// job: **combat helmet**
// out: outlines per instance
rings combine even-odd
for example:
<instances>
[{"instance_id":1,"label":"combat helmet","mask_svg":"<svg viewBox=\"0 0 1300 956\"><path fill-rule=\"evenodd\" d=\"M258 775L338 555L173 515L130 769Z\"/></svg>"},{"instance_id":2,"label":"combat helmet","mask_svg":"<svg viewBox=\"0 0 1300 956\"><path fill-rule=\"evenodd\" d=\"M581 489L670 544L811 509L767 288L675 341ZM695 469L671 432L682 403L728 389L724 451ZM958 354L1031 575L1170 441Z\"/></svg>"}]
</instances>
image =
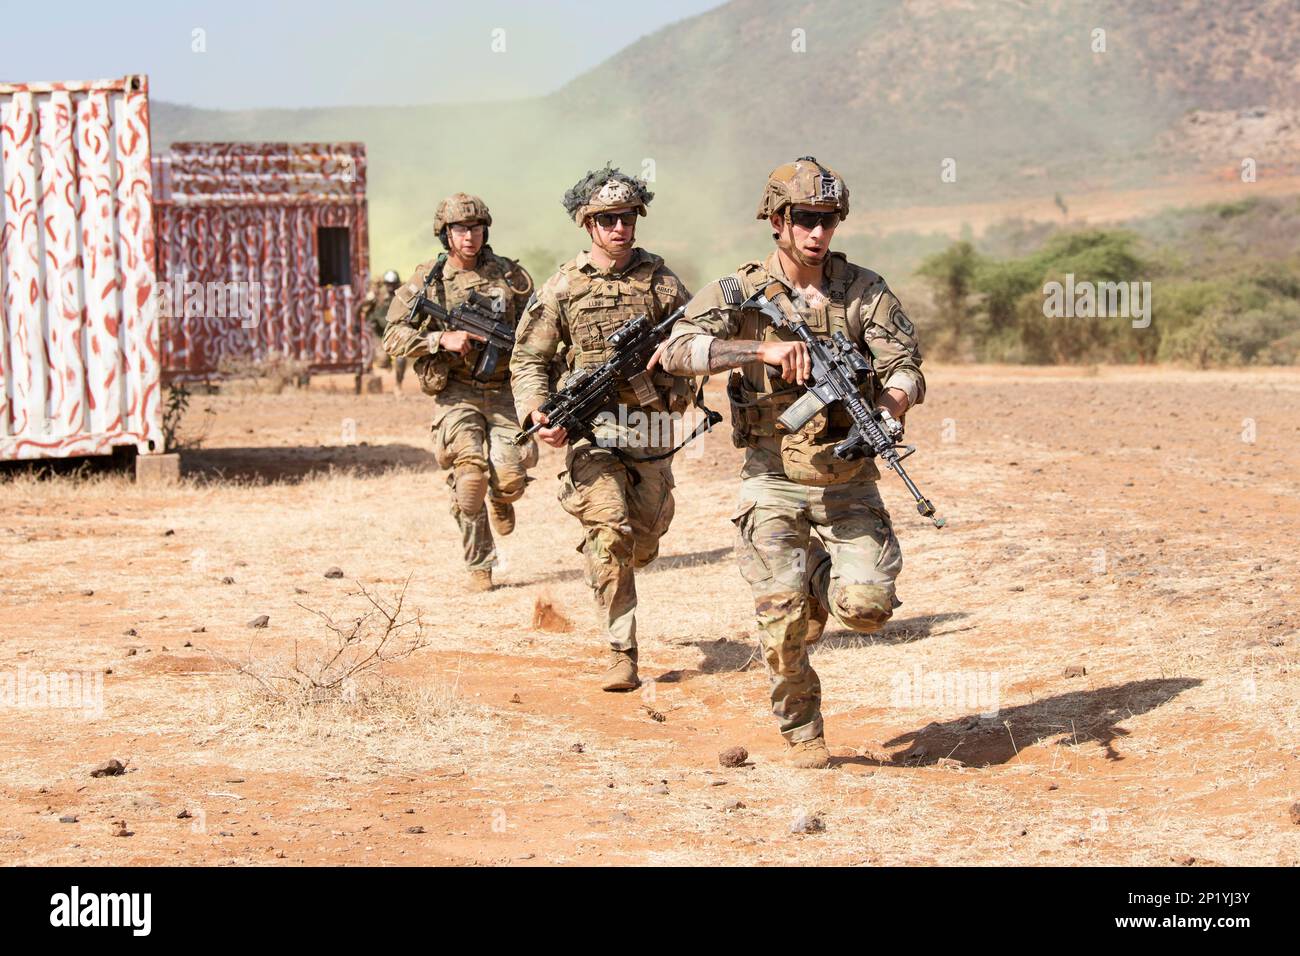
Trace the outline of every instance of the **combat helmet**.
<instances>
[{"instance_id":1,"label":"combat helmet","mask_svg":"<svg viewBox=\"0 0 1300 956\"><path fill-rule=\"evenodd\" d=\"M591 171L566 192L562 201L567 212L579 226L585 225L587 217L606 210L635 207L641 217L647 215L647 206L655 194L647 190L644 183L607 164L603 169Z\"/></svg>"},{"instance_id":2,"label":"combat helmet","mask_svg":"<svg viewBox=\"0 0 1300 956\"><path fill-rule=\"evenodd\" d=\"M464 193L455 193L440 202L435 212L434 231L444 248L448 247L446 232L448 226L459 223L481 223L485 226L484 245L488 242L487 229L492 223L492 218L487 205L481 198Z\"/></svg>"},{"instance_id":3,"label":"combat helmet","mask_svg":"<svg viewBox=\"0 0 1300 956\"><path fill-rule=\"evenodd\" d=\"M797 204L834 205L842 218L846 218L849 211L849 191L842 177L834 170L818 162L814 157L804 156L793 162L779 166L770 173L756 215L757 219L764 220L788 206Z\"/></svg>"}]
</instances>

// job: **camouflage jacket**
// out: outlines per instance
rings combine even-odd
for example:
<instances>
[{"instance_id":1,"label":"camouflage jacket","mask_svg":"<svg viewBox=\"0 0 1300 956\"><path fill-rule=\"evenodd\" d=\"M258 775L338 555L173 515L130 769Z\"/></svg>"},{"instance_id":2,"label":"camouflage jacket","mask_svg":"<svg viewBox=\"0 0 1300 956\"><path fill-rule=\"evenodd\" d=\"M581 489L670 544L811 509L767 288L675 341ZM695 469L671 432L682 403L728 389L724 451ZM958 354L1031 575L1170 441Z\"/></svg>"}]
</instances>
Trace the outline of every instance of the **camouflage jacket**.
<instances>
[{"instance_id":1,"label":"camouflage jacket","mask_svg":"<svg viewBox=\"0 0 1300 956\"><path fill-rule=\"evenodd\" d=\"M409 357L420 361L423 357L440 353L450 362L448 376L451 381L481 389L499 389L505 387L509 379L507 363L503 360L486 383L475 382L472 375L478 356L477 347L462 356L438 349L442 330L420 331L423 319L417 316L413 322L407 319L412 304L432 271L435 276L429 283L428 296L449 311L466 301L474 290L503 302L502 318L513 326L517 325L532 290L532 279L518 263L494 253L486 246L480 251L475 269L461 270L443 256L420 264L406 283L398 289L389 308L383 340L383 348L394 357ZM436 274L438 263L442 263L440 280Z\"/></svg>"},{"instance_id":2,"label":"camouflage jacket","mask_svg":"<svg viewBox=\"0 0 1300 956\"><path fill-rule=\"evenodd\" d=\"M925 399L925 380L921 370L921 354L914 327L883 278L871 270L849 263L841 252L829 255L821 300L811 304L793 289L774 250L766 260L747 262L734 273L742 288L742 301L774 280L785 286L797 308L814 333L825 337L840 329L868 358L875 372L876 400L886 387L904 391L913 405ZM727 300L718 280L703 288L688 304L685 317L676 324L661 363L673 374L699 374L706 370L712 339L794 340L793 334L773 327L768 319L756 310L742 310ZM781 437L774 420L804 390L797 386L773 383L761 362L754 362L732 371L728 391L732 398L733 438L737 446L749 448L742 475L784 474L781 455ZM873 463L858 474L866 480L880 477Z\"/></svg>"},{"instance_id":3,"label":"camouflage jacket","mask_svg":"<svg viewBox=\"0 0 1300 956\"><path fill-rule=\"evenodd\" d=\"M613 354L606 337L631 319L643 313L656 323L685 303L690 295L681 280L665 265L662 258L635 247L628 265L622 271L600 270L585 251L563 265L538 290L516 332L516 345L511 358L512 387L521 425L527 425L530 415L550 396L552 362L562 349L568 372L601 364ZM633 408L640 404L630 390L619 400Z\"/></svg>"}]
</instances>

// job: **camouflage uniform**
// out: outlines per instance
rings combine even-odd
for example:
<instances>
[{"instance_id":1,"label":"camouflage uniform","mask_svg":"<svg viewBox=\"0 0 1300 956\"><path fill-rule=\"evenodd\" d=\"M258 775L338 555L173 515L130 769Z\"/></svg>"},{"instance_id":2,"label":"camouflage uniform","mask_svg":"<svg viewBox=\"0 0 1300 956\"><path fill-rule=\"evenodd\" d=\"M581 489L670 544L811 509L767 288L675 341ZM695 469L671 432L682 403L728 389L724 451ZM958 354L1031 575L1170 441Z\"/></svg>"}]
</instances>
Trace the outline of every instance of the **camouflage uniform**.
<instances>
[{"instance_id":1,"label":"camouflage uniform","mask_svg":"<svg viewBox=\"0 0 1300 956\"><path fill-rule=\"evenodd\" d=\"M585 535L578 549L586 558L587 581L604 616L610 644L617 651L634 652L637 646L635 615L637 599L633 570L653 562L674 514L672 460L637 461L672 449L653 440L672 436L658 429L642 435L617 421L601 420L593 430L598 443L583 439L570 440L559 496L562 507L581 522ZM613 354L606 337L635 316L644 314L657 322L685 303L689 295L681 281L660 258L636 247L623 271L601 270L585 252L563 265L539 289L518 328L511 360L512 384L520 425L528 426L531 414L550 396L550 363L563 347L568 373L601 364ZM654 379L668 409L680 411L691 393L684 380L660 373ZM609 411L617 419L617 405L633 411L644 406L629 386L623 389Z\"/></svg>"},{"instance_id":2,"label":"camouflage uniform","mask_svg":"<svg viewBox=\"0 0 1300 956\"><path fill-rule=\"evenodd\" d=\"M383 347L382 342L387 322L387 317L395 292L381 277L371 281L366 295L358 305L357 312L362 328L369 328L372 345L373 364L381 369L395 368L396 384L400 387L406 371L407 361L404 356L394 360Z\"/></svg>"},{"instance_id":3,"label":"camouflage uniform","mask_svg":"<svg viewBox=\"0 0 1300 956\"><path fill-rule=\"evenodd\" d=\"M732 517L739 568L752 589L761 641L769 671L772 709L789 744L803 744L823 737L819 681L809 659L805 642L818 636L828 613L847 628L864 634L881 629L897 605L894 582L902 567L901 550L875 484L880 476L874 460L837 461L830 448L847 434L849 420L839 408L821 412L796 433L784 434L775 421L804 389L770 377L761 361L732 370L727 390L732 404L733 443L746 449L738 507ZM824 270L823 298L811 305L793 290L774 251L766 260L746 263L735 272L742 294L728 294L719 280L705 287L690 301L685 318L677 323L662 360L665 368L680 375L706 370L712 339L795 340L794 334L774 327L762 312L740 309L739 304L774 281L781 284L812 331L824 337L841 330L869 359L876 374L876 399L886 387L902 389L913 405L923 400L925 387L915 330L883 279L872 271L849 263L841 253L829 253Z\"/></svg>"},{"instance_id":4,"label":"camouflage uniform","mask_svg":"<svg viewBox=\"0 0 1300 956\"><path fill-rule=\"evenodd\" d=\"M495 298L503 304L501 317L513 325L517 323L532 287L531 279L518 263L497 255L486 245L479 251L475 268L461 271L445 256L421 264L397 292L389 310L383 346L391 355L411 358L423 390L435 395L434 452L440 468L447 469L452 501L450 510L462 533L465 562L470 572L490 569L497 559L484 496L495 510L521 498L526 487L526 470L537 463L537 445L531 442L520 448L510 440L518 433L506 362L502 361L486 383L474 380L472 372L480 350L476 347L464 356L437 349L441 331L422 334L406 319L415 298L429 278L428 296L449 311L467 300L473 290Z\"/></svg>"}]
</instances>

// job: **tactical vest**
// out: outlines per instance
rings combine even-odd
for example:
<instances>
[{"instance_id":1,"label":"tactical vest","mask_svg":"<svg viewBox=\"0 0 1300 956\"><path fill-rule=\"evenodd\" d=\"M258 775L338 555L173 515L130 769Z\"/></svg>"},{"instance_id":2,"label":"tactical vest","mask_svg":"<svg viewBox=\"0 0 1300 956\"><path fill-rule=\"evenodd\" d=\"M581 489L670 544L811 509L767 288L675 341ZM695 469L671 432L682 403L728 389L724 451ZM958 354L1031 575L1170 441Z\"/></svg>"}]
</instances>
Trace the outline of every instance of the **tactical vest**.
<instances>
[{"instance_id":1,"label":"tactical vest","mask_svg":"<svg viewBox=\"0 0 1300 956\"><path fill-rule=\"evenodd\" d=\"M665 264L660 256L643 252L643 259L627 272L614 276L594 275L577 268L570 273L565 307L570 343L566 353L569 371L598 366L612 357L614 351L608 340L609 335L637 316L646 315L651 322L657 322L672 312L680 286L672 278L656 274ZM691 382L657 370L643 381L622 389L618 401L632 408L643 406L681 412L691 402Z\"/></svg>"},{"instance_id":2,"label":"tactical vest","mask_svg":"<svg viewBox=\"0 0 1300 956\"><path fill-rule=\"evenodd\" d=\"M732 412L733 442L737 447L759 448L778 453L786 476L799 483L823 486L846 482L874 469L867 460L841 461L833 455L834 444L846 437L852 422L838 405L818 413L796 432L786 433L777 420L804 391L803 387L769 375L764 365L752 363L734 370L729 376L727 390ZM863 341L860 313L848 314L848 293L856 275L841 253L832 253L827 268L826 302L816 308L800 308L800 314L819 339L841 331L856 345ZM759 311L744 312L737 338L762 341L797 341L793 333L776 327ZM742 265L737 273L746 297L766 287L774 279L760 260ZM873 272L867 275L873 284L882 281Z\"/></svg>"},{"instance_id":3,"label":"tactical vest","mask_svg":"<svg viewBox=\"0 0 1300 956\"><path fill-rule=\"evenodd\" d=\"M449 311L466 302L474 291L502 301L501 319L514 328L519 317L515 298L522 290L510 286L511 281L518 282L515 262L494 254L487 246L480 251L476 269L459 271L449 276L445 275L446 255L440 256L432 270L433 275L429 285L429 297ZM481 348L476 344L465 356L439 351L433 358L439 360L433 364L446 363L447 378L481 391L495 391L507 387L509 376L509 360L504 356L488 380L480 382L472 376Z\"/></svg>"}]
</instances>

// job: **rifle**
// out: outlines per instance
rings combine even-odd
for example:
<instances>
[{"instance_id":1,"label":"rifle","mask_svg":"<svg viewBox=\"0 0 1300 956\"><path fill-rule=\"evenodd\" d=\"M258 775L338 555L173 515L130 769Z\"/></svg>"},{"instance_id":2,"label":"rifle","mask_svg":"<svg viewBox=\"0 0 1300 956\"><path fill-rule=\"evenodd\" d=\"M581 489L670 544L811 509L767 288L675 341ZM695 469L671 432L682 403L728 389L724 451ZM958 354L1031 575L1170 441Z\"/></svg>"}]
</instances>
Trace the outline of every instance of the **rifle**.
<instances>
[{"instance_id":1,"label":"rifle","mask_svg":"<svg viewBox=\"0 0 1300 956\"><path fill-rule=\"evenodd\" d=\"M657 395L648 380L647 365L652 354L668 336L674 323L686 312L684 305L657 324L652 325L647 315L636 316L608 336L607 341L614 347L614 354L603 364L577 371L564 387L548 398L538 410L547 416L547 425L535 424L515 437L514 444L521 445L541 427L564 428L570 435L596 441L593 431L593 423L616 397L623 383L630 384L644 403ZM722 420L721 415L703 406L701 398L697 393L696 403L707 415L691 434L669 452L635 460L653 461L668 457Z\"/></svg>"},{"instance_id":2,"label":"rifle","mask_svg":"<svg viewBox=\"0 0 1300 956\"><path fill-rule=\"evenodd\" d=\"M484 342L473 372L474 380L487 381L496 369L503 355L507 354L514 346L514 329L507 323L500 320L496 300L477 291L471 291L466 302L448 311L427 296L428 281L413 302L406 319L423 334L435 323L439 328L466 331L483 338ZM416 322L416 315L425 317L423 322Z\"/></svg>"},{"instance_id":3,"label":"rifle","mask_svg":"<svg viewBox=\"0 0 1300 956\"><path fill-rule=\"evenodd\" d=\"M915 452L915 447L899 445L904 427L885 410L874 405L860 390L874 378L873 368L842 332L838 331L828 340L817 337L793 308L784 309L771 299L788 298L783 287L774 282L742 303L740 309L756 309L764 313L776 326L791 332L809 348L811 371L806 390L777 421L788 432L797 431L821 410L838 402L853 422L848 436L834 446L833 455L842 460L880 457L901 478L916 501L918 512L940 528L947 524L944 518L936 516L934 505L922 495L901 464L902 460Z\"/></svg>"}]
</instances>

